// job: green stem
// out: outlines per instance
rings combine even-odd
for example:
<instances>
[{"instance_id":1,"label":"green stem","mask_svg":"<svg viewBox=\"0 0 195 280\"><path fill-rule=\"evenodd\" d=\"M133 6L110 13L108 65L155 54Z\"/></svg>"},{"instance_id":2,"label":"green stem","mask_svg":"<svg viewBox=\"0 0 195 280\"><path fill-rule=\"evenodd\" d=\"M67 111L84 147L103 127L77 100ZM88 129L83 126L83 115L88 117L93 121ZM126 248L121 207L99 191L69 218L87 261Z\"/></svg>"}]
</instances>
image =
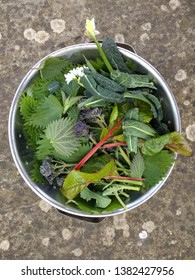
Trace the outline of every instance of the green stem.
<instances>
[{"instance_id":1,"label":"green stem","mask_svg":"<svg viewBox=\"0 0 195 280\"><path fill-rule=\"evenodd\" d=\"M114 191L114 194L117 199L123 208L126 210L128 209L118 194L117 190L115 193Z\"/></svg>"},{"instance_id":2,"label":"green stem","mask_svg":"<svg viewBox=\"0 0 195 280\"><path fill-rule=\"evenodd\" d=\"M121 154L125 160L128 164L130 167L131 163L129 158L124 151L121 146L117 146L119 147L119 150Z\"/></svg>"},{"instance_id":3,"label":"green stem","mask_svg":"<svg viewBox=\"0 0 195 280\"><path fill-rule=\"evenodd\" d=\"M93 39L95 43L102 58L104 62L110 73L114 70L113 69L105 54L100 45L98 41L94 35L93 38Z\"/></svg>"}]
</instances>

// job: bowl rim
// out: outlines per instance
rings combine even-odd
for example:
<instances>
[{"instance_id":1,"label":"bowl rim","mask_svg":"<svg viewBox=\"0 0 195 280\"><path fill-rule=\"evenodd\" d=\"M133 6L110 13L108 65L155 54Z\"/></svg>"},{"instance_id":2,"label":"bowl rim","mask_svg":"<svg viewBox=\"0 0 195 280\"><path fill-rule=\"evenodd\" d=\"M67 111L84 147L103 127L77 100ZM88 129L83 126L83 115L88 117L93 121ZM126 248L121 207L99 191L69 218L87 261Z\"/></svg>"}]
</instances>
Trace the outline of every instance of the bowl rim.
<instances>
[{"instance_id":1,"label":"bowl rim","mask_svg":"<svg viewBox=\"0 0 195 280\"><path fill-rule=\"evenodd\" d=\"M38 187L36 183L32 181L30 177L26 171L20 159L15 142L15 122L14 124L16 113L18 108L17 105L22 92L26 87L31 79L38 71L39 66L47 59L50 57L59 57L64 55L68 52L81 51L82 49L95 50L97 49L95 43L82 43L68 46L57 50L48 54L41 59L29 70L20 83L17 89L12 102L10 109L8 123L8 134L9 144L12 156L16 166L19 172L23 179L27 184L40 198L44 200L51 205L61 211L68 214L80 217L93 218L100 218L118 215L118 214L125 213L139 206L144 203L154 195L164 184L170 175L174 167L175 163L171 166L166 175L160 182L151 188L144 194L137 199L127 204L127 209L120 208L111 212L107 212L100 214L93 213L91 214L80 210L75 208L69 207L55 200ZM150 63L140 56L132 52L121 47L118 47L120 51L125 57L132 58L139 64L150 72L158 81L160 80L161 85L168 95L171 101L171 105L174 110L175 121L176 131L181 132L181 121L179 111L176 100L170 88L165 80L155 67L153 67ZM175 160L178 154L174 153Z\"/></svg>"}]
</instances>

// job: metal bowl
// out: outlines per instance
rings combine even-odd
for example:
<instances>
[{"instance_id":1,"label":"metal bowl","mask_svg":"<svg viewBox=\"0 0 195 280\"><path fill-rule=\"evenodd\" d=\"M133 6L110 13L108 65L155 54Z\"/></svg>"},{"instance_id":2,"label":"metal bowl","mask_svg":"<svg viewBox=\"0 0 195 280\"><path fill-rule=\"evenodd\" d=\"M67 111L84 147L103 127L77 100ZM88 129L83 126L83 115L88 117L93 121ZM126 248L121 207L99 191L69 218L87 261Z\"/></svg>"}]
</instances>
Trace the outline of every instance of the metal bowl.
<instances>
[{"instance_id":1,"label":"metal bowl","mask_svg":"<svg viewBox=\"0 0 195 280\"><path fill-rule=\"evenodd\" d=\"M32 156L25 142L22 132L22 123L20 118L18 105L20 97L22 93L36 75L39 67L43 62L45 60L50 57L65 57L74 61L75 62L80 63L84 62L83 54L90 60L99 56L95 43L86 43L84 44L79 44L66 47L56 51L48 55L35 64L32 68L26 75L20 84L17 90L10 109L9 122L8 127L10 148L15 163L21 175L27 184L37 195L63 213L85 219L97 218L101 218L115 215L129 211L137 207L148 200L150 198L162 187L169 176L174 166L170 168L163 180L147 191L141 193L127 204L127 210L122 208L114 211L102 214L90 214L73 207L65 204L60 194L53 192L49 189L45 189L40 185L32 181L30 176L31 168ZM145 60L133 52L123 47L118 47L124 58L132 61L139 73L149 74L152 81L154 81L155 85L158 89L162 103L164 115L163 121L168 125L170 130L180 132L181 127L179 111L174 97L169 87L166 82L157 70Z\"/></svg>"}]
</instances>

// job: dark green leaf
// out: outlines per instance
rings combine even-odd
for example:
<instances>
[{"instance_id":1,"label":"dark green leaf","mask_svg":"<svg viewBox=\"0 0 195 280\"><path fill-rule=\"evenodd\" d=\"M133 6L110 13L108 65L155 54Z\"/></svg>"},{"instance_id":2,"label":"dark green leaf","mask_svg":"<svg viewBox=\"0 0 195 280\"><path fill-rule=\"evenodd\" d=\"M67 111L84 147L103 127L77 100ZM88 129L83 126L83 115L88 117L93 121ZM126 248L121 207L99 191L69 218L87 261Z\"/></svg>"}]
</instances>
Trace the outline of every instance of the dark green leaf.
<instances>
[{"instance_id":1,"label":"dark green leaf","mask_svg":"<svg viewBox=\"0 0 195 280\"><path fill-rule=\"evenodd\" d=\"M123 130L125 134L126 135L135 136L140 138L147 139L152 137L156 135L156 131L151 127L148 125L138 121L134 120L124 120L123 125Z\"/></svg>"},{"instance_id":2,"label":"dark green leaf","mask_svg":"<svg viewBox=\"0 0 195 280\"><path fill-rule=\"evenodd\" d=\"M118 70L113 70L111 74L111 78L118 83L123 86L130 89L139 88L147 88L156 89L153 82L150 82L149 79L148 75L138 74L132 74L121 72Z\"/></svg>"},{"instance_id":3,"label":"dark green leaf","mask_svg":"<svg viewBox=\"0 0 195 280\"><path fill-rule=\"evenodd\" d=\"M103 40L102 44L102 48L105 54L111 65L114 69L118 69L121 71L129 73L132 73L130 69L127 66L124 61L123 57L118 48L115 42L110 38L107 38Z\"/></svg>"}]
</instances>

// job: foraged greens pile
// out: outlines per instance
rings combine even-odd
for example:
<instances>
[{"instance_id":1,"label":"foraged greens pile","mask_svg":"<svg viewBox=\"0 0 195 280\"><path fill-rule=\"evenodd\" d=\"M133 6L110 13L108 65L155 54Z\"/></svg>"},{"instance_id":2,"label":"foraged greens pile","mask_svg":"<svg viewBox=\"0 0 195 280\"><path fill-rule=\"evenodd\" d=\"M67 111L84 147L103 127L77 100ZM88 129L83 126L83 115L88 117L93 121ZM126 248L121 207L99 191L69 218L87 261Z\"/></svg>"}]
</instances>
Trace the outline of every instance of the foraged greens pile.
<instances>
[{"instance_id":1,"label":"foraged greens pile","mask_svg":"<svg viewBox=\"0 0 195 280\"><path fill-rule=\"evenodd\" d=\"M127 208L126 204L132 199L146 191L162 180L174 162L174 152L189 156L192 151L182 136L177 132L170 132L167 125L163 121L163 112L157 89L147 74L138 74L131 61L124 61L123 57L119 51L115 42L109 38L104 39L101 47L97 40L94 19L86 21L87 35L93 38L101 55L97 59L91 60L84 56L85 63L78 65L63 57L50 57L41 66L37 75L21 96L20 105L20 112L23 124L23 131L30 150L34 158L34 167L32 171L32 180L38 183L57 190L65 196L65 201L89 213L99 213L111 211L122 207Z\"/></svg>"}]
</instances>

